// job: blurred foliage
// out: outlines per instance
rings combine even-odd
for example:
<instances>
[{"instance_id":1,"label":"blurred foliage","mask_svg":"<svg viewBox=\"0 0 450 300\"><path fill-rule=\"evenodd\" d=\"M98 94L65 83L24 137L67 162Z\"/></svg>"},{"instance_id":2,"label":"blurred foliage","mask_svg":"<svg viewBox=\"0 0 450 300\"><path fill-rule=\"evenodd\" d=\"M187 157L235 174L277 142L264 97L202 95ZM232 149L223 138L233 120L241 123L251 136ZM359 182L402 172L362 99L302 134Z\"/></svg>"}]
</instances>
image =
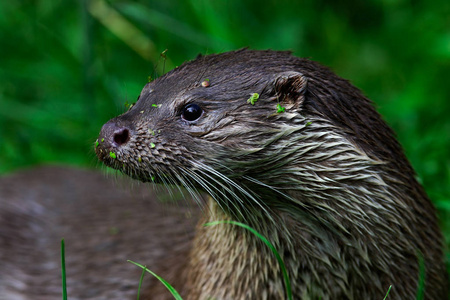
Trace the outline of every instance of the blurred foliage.
<instances>
[{"instance_id":1,"label":"blurred foliage","mask_svg":"<svg viewBox=\"0 0 450 300\"><path fill-rule=\"evenodd\" d=\"M248 46L255 49L292 50L296 55L310 58L329 66L342 77L349 79L372 99L397 134L427 191L439 209L446 235L450 238L450 120L450 86L448 76L450 68L450 2L446 0L426 1L409 0L327 1L323 0L297 1L292 0L246 1L167 0L163 1L87 0L74 1L11 0L0 2L0 173L6 173L15 169L48 162L95 166L96 160L92 146L103 123L124 110L124 102L135 100L149 76L156 77L200 53L206 54L226 51ZM167 60L162 59L160 55L166 48Z\"/></svg>"}]
</instances>

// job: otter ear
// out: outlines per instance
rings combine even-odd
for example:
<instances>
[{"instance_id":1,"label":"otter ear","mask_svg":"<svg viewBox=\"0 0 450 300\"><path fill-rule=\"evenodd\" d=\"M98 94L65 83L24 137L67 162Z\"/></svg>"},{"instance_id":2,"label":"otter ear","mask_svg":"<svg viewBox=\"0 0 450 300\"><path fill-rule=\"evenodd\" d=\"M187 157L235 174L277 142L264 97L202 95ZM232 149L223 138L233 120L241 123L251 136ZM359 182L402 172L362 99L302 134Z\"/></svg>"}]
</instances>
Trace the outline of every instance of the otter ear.
<instances>
[{"instance_id":1,"label":"otter ear","mask_svg":"<svg viewBox=\"0 0 450 300\"><path fill-rule=\"evenodd\" d=\"M302 73L294 71L288 71L280 73L273 79L271 91L277 99L277 100L288 108L288 106L293 107L299 107L303 101L305 92L307 87L307 78Z\"/></svg>"}]
</instances>

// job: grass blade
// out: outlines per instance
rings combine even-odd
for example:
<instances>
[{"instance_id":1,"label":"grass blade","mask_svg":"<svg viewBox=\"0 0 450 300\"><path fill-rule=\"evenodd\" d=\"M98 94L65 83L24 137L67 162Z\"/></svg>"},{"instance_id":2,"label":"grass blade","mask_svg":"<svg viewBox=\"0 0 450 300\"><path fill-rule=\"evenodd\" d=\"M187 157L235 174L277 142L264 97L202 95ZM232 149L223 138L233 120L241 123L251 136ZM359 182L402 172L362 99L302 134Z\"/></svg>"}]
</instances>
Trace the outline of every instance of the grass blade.
<instances>
[{"instance_id":1,"label":"grass blade","mask_svg":"<svg viewBox=\"0 0 450 300\"><path fill-rule=\"evenodd\" d=\"M140 264L130 260L126 260L129 262L141 268L145 271L149 273L155 277L169 290L176 300L182 300L182 298L176 290L165 280L161 277L156 274L144 266Z\"/></svg>"},{"instance_id":2,"label":"grass blade","mask_svg":"<svg viewBox=\"0 0 450 300\"><path fill-rule=\"evenodd\" d=\"M236 225L248 230L258 237L261 240L269 247L275 256L280 266L280 268L282 272L285 284L287 299L292 300L292 290L290 282L285 265L281 257L278 252L269 240L268 240L262 235L254 229L247 225L239 222L227 220L223 220L225 221L218 221L207 223L203 226L211 226L219 224L224 224L224 223Z\"/></svg>"},{"instance_id":3,"label":"grass blade","mask_svg":"<svg viewBox=\"0 0 450 300\"><path fill-rule=\"evenodd\" d=\"M416 297L417 300L421 300L425 298L424 296L425 292L425 261L423 255L419 250L417 254L418 258L419 270L418 287Z\"/></svg>"},{"instance_id":4,"label":"grass blade","mask_svg":"<svg viewBox=\"0 0 450 300\"><path fill-rule=\"evenodd\" d=\"M65 246L64 239L62 239L61 242L61 260L62 278L62 288L63 300L67 300L67 294L66 279L66 275L65 256Z\"/></svg>"},{"instance_id":5,"label":"grass blade","mask_svg":"<svg viewBox=\"0 0 450 300\"><path fill-rule=\"evenodd\" d=\"M392 287L392 285L390 285L386 294L384 298L382 299L385 300L386 300L390 291Z\"/></svg>"},{"instance_id":6,"label":"grass blade","mask_svg":"<svg viewBox=\"0 0 450 300\"><path fill-rule=\"evenodd\" d=\"M139 300L140 296L140 292L141 290L143 280L145 273L145 269L143 269L142 272L139 282L137 297L137 300Z\"/></svg>"}]
</instances>

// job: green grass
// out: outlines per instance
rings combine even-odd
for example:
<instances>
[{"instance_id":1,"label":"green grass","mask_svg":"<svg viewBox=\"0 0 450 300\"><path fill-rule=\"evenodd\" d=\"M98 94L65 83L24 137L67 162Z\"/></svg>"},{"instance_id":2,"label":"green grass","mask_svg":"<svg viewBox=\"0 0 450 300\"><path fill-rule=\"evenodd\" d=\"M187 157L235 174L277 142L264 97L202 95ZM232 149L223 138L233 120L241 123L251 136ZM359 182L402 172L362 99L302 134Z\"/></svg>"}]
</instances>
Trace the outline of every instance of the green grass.
<instances>
[{"instance_id":1,"label":"green grass","mask_svg":"<svg viewBox=\"0 0 450 300\"><path fill-rule=\"evenodd\" d=\"M176 300L182 300L182 299L178 292L168 282L164 279L155 273L144 266L140 264L130 260L127 261L139 267L144 271L149 273L158 279L168 290L173 296ZM143 276L141 276L141 279L139 285L139 291L140 289L140 288Z\"/></svg>"},{"instance_id":2,"label":"green grass","mask_svg":"<svg viewBox=\"0 0 450 300\"><path fill-rule=\"evenodd\" d=\"M140 294L141 290L144 277L146 272L145 268L143 268L139 282L137 297L137 300L141 299L140 298Z\"/></svg>"},{"instance_id":3,"label":"green grass","mask_svg":"<svg viewBox=\"0 0 450 300\"><path fill-rule=\"evenodd\" d=\"M61 241L61 263L62 281L62 296L63 300L67 300L67 292L66 275L65 256L65 243L63 238Z\"/></svg>"},{"instance_id":4,"label":"green grass","mask_svg":"<svg viewBox=\"0 0 450 300\"><path fill-rule=\"evenodd\" d=\"M389 292L391 291L392 286L393 285L389 286L388 290L384 298L382 299L384 300L388 299Z\"/></svg>"}]
</instances>

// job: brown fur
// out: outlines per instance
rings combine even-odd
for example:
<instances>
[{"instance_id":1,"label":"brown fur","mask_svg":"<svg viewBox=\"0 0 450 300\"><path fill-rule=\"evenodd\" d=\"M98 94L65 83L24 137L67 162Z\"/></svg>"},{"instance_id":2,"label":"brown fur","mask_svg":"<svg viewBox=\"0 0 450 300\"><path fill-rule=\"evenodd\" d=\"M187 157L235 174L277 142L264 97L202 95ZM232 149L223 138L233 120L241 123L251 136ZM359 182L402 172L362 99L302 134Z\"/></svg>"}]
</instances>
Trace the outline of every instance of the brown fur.
<instances>
[{"instance_id":1,"label":"brown fur","mask_svg":"<svg viewBox=\"0 0 450 300\"><path fill-rule=\"evenodd\" d=\"M65 237L68 299L136 299L141 270L127 261L132 260L146 265L172 282L182 281L179 270L184 264L174 263L169 269L166 264L175 258L187 256L189 251L197 217L197 213L182 202L161 204L150 186L137 186L128 180L112 180L97 172L77 169L56 167L42 167L31 170L22 171L0 179L0 300L58 300L62 299L62 291L60 257L60 240ZM160 295L154 287L150 299L168 299L168 293L155 278L147 274L144 279L143 289L153 286L160 290ZM169 197L164 191L160 196Z\"/></svg>"},{"instance_id":2,"label":"brown fur","mask_svg":"<svg viewBox=\"0 0 450 300\"><path fill-rule=\"evenodd\" d=\"M107 164L139 180L184 185L195 196L199 189L212 195L202 222L229 218L246 223L265 235L278 249L287 266L296 299L382 299L392 284L391 299L414 299L418 289L419 265L422 258L425 265L425 299L443 299L448 294L441 235L433 206L414 177L414 173L391 129L386 125L369 100L357 89L322 66L308 60L296 58L285 52L243 50L199 58L180 67L146 86L136 104L131 110L107 123L102 130L97 155ZM278 265L269 250L254 236L239 226L223 225L214 228L199 228L190 257L185 292L187 299L278 299L284 297L283 282ZM247 99L254 93L260 94L257 103L250 104ZM285 112L276 113L277 102L286 108ZM203 112L192 118L188 116L191 111ZM196 104L197 108L186 111L188 104ZM209 82L208 88L201 84L207 78Z\"/></svg>"}]
</instances>

